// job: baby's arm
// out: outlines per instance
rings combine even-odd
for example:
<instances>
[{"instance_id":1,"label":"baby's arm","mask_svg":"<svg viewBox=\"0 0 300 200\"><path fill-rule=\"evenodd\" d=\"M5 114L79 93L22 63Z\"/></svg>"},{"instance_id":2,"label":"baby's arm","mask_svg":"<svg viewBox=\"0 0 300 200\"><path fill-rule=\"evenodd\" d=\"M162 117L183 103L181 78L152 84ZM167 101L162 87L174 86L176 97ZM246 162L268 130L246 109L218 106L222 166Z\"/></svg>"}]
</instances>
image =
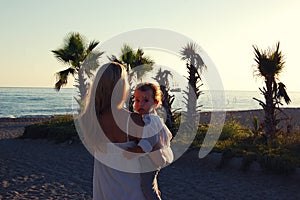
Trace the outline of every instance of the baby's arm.
<instances>
[{"instance_id":1,"label":"baby's arm","mask_svg":"<svg viewBox=\"0 0 300 200\"><path fill-rule=\"evenodd\" d=\"M152 151L154 146L157 144L158 140L159 139L157 134L155 135L147 138L143 138L139 141L138 146L139 147L146 153L148 153Z\"/></svg>"},{"instance_id":2,"label":"baby's arm","mask_svg":"<svg viewBox=\"0 0 300 200\"><path fill-rule=\"evenodd\" d=\"M143 118L143 120L145 123L145 125L142 132L141 139L139 140L136 148L127 148L127 152L123 155L127 158L132 158L136 155L133 153L148 153L152 151L154 147L158 142L159 141L159 137L157 133L157 129L156 124L155 122L158 120L154 120L152 124L150 125L154 125L154 127L150 126L149 125L148 123L152 121L151 120L150 115L149 116L148 122Z\"/></svg>"},{"instance_id":3,"label":"baby's arm","mask_svg":"<svg viewBox=\"0 0 300 200\"><path fill-rule=\"evenodd\" d=\"M130 159L138 155L134 154L136 153L148 153L152 151L153 150L153 146L157 143L158 139L158 136L156 135L153 136L148 138L142 138L138 143L137 147L135 148L127 148L123 155L128 159Z\"/></svg>"}]
</instances>

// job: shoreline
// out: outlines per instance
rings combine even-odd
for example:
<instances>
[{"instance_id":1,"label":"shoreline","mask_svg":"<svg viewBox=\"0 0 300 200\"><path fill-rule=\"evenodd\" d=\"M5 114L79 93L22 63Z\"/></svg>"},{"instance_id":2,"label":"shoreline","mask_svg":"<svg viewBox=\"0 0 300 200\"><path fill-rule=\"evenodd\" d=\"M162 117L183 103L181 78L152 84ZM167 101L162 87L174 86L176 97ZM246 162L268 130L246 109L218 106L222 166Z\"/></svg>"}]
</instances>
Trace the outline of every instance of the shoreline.
<instances>
[{"instance_id":1,"label":"shoreline","mask_svg":"<svg viewBox=\"0 0 300 200\"><path fill-rule=\"evenodd\" d=\"M0 120L21 119L39 119L43 118L44 119L48 119L52 117L68 115L73 115L73 113L63 113L61 114L41 115L30 115L16 116L12 115L6 116L0 116ZM261 111L264 109L260 108L255 108L251 109L247 109L235 110L228 109L230 110L223 109L225 110L200 110L200 114L206 113L210 113L212 112L216 113L221 112L231 113L242 112L252 112ZM296 110L300 109L300 107L283 107L282 110ZM174 108L172 109L176 109L178 108Z\"/></svg>"}]
</instances>

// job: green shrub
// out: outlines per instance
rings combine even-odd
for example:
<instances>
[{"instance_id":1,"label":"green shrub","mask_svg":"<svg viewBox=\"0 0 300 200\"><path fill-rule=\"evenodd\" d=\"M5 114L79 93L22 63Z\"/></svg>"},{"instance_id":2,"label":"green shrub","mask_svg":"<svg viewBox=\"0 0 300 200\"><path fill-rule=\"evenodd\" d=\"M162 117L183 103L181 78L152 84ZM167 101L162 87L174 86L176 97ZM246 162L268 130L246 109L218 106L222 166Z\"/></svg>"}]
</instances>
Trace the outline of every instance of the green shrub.
<instances>
[{"instance_id":1,"label":"green shrub","mask_svg":"<svg viewBox=\"0 0 300 200\"><path fill-rule=\"evenodd\" d=\"M60 142L64 142L68 140L79 139L72 116L70 115L65 115L63 116L54 116L50 118L46 121L39 123L27 126L26 125L23 135L19 138L23 139L27 138L32 139L46 139L53 140L59 143Z\"/></svg>"},{"instance_id":2,"label":"green shrub","mask_svg":"<svg viewBox=\"0 0 300 200\"><path fill-rule=\"evenodd\" d=\"M262 168L267 171L272 173L287 174L292 173L295 168L300 166L300 133L296 133L288 135L283 134L279 135L273 140L271 141L272 145L267 142L267 138L261 133L254 134L253 131L241 125L235 121L230 121L232 122L225 123L221 134L213 149L214 152L219 152L223 154L222 160L219 166L220 167L233 157L243 157L241 169L243 170L247 170L253 161L258 161ZM203 141L206 136L210 124L199 124L198 131L190 148L197 149L203 147Z\"/></svg>"},{"instance_id":3,"label":"green shrub","mask_svg":"<svg viewBox=\"0 0 300 200\"><path fill-rule=\"evenodd\" d=\"M269 154L258 155L258 161L263 169L268 172L273 173L280 174L284 174L286 175L291 173L294 172L295 168L297 167L295 163L292 158L287 155Z\"/></svg>"}]
</instances>

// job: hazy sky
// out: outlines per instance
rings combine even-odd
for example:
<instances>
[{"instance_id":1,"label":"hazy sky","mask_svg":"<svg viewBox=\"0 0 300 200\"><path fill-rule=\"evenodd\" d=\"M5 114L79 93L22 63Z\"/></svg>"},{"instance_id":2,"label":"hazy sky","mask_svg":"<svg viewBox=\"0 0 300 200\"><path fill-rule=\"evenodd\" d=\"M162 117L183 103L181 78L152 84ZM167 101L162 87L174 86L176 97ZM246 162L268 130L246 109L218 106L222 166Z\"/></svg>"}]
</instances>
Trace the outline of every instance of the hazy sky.
<instances>
[{"instance_id":1,"label":"hazy sky","mask_svg":"<svg viewBox=\"0 0 300 200\"><path fill-rule=\"evenodd\" d=\"M55 59L51 51L60 47L65 36L71 32L78 32L84 35L89 40L98 40L100 44L119 34L137 29L148 28L166 29L183 34L199 44L206 52L214 63L221 77L225 90L255 90L262 85L262 80L253 77L254 55L252 45L257 45L261 50L273 46L280 40L282 53L285 55L286 67L279 79L285 83L289 91L300 91L299 76L300 69L298 52L300 44L300 27L299 20L300 0L294 0L254 0L250 1L244 0L162 0L142 1L134 0L104 1L54 0L50 1L32 0L1 0L0 13L0 56L0 87L53 87L56 80L54 73L66 67ZM169 61L167 56L157 56L153 57L157 64L175 63L174 59ZM184 69L179 60L176 67Z\"/></svg>"}]
</instances>

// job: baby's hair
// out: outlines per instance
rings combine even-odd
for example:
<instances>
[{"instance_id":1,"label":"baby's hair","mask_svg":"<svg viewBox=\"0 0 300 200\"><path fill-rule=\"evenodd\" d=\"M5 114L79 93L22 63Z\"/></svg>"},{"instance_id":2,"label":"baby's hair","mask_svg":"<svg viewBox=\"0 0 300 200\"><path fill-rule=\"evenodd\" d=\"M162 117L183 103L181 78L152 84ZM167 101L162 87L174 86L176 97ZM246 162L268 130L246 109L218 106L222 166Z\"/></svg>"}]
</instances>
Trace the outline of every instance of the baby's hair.
<instances>
[{"instance_id":1,"label":"baby's hair","mask_svg":"<svg viewBox=\"0 0 300 200\"><path fill-rule=\"evenodd\" d=\"M157 105L161 105L162 103L162 92L159 85L153 83L147 82L143 82L145 83L141 83L137 85L135 90L139 90L145 92L145 91L152 90L153 94L153 98L156 102L157 100Z\"/></svg>"}]
</instances>

